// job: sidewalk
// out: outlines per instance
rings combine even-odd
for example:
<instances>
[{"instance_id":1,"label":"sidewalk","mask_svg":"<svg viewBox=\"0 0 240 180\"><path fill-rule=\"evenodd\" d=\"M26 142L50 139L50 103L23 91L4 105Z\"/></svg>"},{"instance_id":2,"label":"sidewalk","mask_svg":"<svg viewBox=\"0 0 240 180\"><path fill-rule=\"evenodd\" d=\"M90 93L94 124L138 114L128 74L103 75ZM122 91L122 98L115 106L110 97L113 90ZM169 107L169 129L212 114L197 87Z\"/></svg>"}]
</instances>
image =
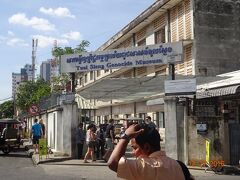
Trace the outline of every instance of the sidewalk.
<instances>
[{"instance_id":1,"label":"sidewalk","mask_svg":"<svg viewBox=\"0 0 240 180\"><path fill-rule=\"evenodd\" d=\"M45 155L39 158L39 154L33 154L32 156L32 160L35 166L36 165L40 164L57 165L62 165L81 166L107 166L107 162L106 162L103 160L97 160L93 162L90 159L88 163L84 163L82 158L81 160L78 159L72 159L71 157L67 156L62 156L51 154L46 157ZM224 166L224 167L223 171L218 173L219 174L226 174L233 175L231 174L239 175L240 173L240 168L237 168L233 166ZM198 170L205 171L206 168L201 167L197 166L187 166L189 170ZM209 169L206 170L214 172L213 171Z\"/></svg>"},{"instance_id":2,"label":"sidewalk","mask_svg":"<svg viewBox=\"0 0 240 180\"><path fill-rule=\"evenodd\" d=\"M88 166L107 166L107 163L103 160L97 160L93 162L89 160L89 163L84 163L82 158L81 160L78 159L72 159L71 157L67 156L54 156L54 154L50 154L48 157L46 156L45 155L40 157L39 154L33 154L32 156L32 160L34 164L34 165L43 164L60 165L71 165Z\"/></svg>"}]
</instances>

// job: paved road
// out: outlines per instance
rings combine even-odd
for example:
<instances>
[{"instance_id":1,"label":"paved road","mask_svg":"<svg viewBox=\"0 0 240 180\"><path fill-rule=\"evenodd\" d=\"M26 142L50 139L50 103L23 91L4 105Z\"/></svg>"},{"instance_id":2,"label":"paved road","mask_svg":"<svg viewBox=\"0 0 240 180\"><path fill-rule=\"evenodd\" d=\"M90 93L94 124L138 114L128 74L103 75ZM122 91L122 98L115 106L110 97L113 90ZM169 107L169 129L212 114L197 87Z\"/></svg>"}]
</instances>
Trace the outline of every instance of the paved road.
<instances>
[{"instance_id":1,"label":"paved road","mask_svg":"<svg viewBox=\"0 0 240 180\"><path fill-rule=\"evenodd\" d=\"M21 152L19 153L12 153L8 156L4 156L4 155L0 153L0 179L3 180L62 180L79 180L83 179L92 180L117 180L115 173L111 171L105 166L90 166L68 165L58 165L57 163L45 164L41 164L37 166L34 166L31 159L27 157L26 152ZM191 173L195 176L197 180L235 180L240 179L240 176L231 176L217 175L211 172L207 172L196 170L191 170Z\"/></svg>"}]
</instances>

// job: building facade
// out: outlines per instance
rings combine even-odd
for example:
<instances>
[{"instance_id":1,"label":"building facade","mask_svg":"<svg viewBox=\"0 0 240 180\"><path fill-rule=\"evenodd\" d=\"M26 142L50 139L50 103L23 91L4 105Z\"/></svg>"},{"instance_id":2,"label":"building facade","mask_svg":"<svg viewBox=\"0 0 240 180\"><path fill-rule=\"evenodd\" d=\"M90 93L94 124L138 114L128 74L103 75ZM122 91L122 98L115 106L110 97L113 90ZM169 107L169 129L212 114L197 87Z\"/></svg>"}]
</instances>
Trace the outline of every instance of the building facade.
<instances>
[{"instance_id":1,"label":"building facade","mask_svg":"<svg viewBox=\"0 0 240 180\"><path fill-rule=\"evenodd\" d=\"M32 66L30 64L26 64L23 68L20 69L20 73L12 73L12 97L15 97L17 90L17 89L21 83L22 82L32 80Z\"/></svg>"},{"instance_id":2,"label":"building facade","mask_svg":"<svg viewBox=\"0 0 240 180\"><path fill-rule=\"evenodd\" d=\"M128 24L105 43L97 51L101 51L147 45L163 43L168 43L182 41L184 46L184 50L183 55L184 59L182 63L175 65L175 74L186 76L202 76L206 77L237 70L240 59L239 49L240 47L240 23L238 19L240 15L240 2L233 0L213 0L209 1L197 0L163 0L161 1L156 1L136 18ZM92 111L89 115L91 119L99 123L103 123L104 119L117 118L125 118L131 116L140 117L144 118L148 115L150 115L159 128L165 128L164 115L164 104L158 103L148 105L147 101L155 98L146 96L147 97L132 100L130 101L126 100L112 99L110 102L103 99L88 99L98 108ZM76 90L81 96L81 91L87 87L100 81L105 78L129 78L151 76L167 76L171 70L168 65L156 65L154 66L109 70L92 71L85 73L79 73L78 78L78 85ZM186 118L185 114L184 105L179 104L179 111L182 116L182 119ZM164 97L164 92L159 91L155 97Z\"/></svg>"},{"instance_id":3,"label":"building facade","mask_svg":"<svg viewBox=\"0 0 240 180\"><path fill-rule=\"evenodd\" d=\"M239 14L239 9L238 2L234 1L214 1L186 0L181 1L177 0L166 0L162 1L157 1L117 33L98 49L100 51L112 49L125 48L136 46L147 45L170 42L183 41L184 45L184 62L175 66L175 74L190 75L212 76L230 71L237 70L237 63L239 63L239 53L235 53L239 50L239 22L236 18ZM157 124L163 124L161 119L164 115L161 113L164 111L161 105L157 107L151 106L146 106L146 101L136 100L138 102L126 103L128 102L118 104L118 101L113 99L111 102L102 102L98 100L91 99L99 108L93 116L97 117L101 122L105 118L124 116L126 117L133 115L143 117L150 113ZM81 88L97 81L105 77L127 78L130 77L141 77L151 75L167 75L169 70L167 65L158 65L150 67L142 67L129 69L107 70L103 70L85 73L79 78L78 83L77 91L81 93ZM232 24L229 23L229 18L234 20Z\"/></svg>"},{"instance_id":4,"label":"building facade","mask_svg":"<svg viewBox=\"0 0 240 180\"><path fill-rule=\"evenodd\" d=\"M40 78L44 79L46 81L50 81L51 77L51 60L47 60L49 61L43 61L40 67Z\"/></svg>"},{"instance_id":5,"label":"building facade","mask_svg":"<svg viewBox=\"0 0 240 180\"><path fill-rule=\"evenodd\" d=\"M12 73L12 97L15 97L17 89L19 86L21 82L21 74L19 73Z\"/></svg>"}]
</instances>

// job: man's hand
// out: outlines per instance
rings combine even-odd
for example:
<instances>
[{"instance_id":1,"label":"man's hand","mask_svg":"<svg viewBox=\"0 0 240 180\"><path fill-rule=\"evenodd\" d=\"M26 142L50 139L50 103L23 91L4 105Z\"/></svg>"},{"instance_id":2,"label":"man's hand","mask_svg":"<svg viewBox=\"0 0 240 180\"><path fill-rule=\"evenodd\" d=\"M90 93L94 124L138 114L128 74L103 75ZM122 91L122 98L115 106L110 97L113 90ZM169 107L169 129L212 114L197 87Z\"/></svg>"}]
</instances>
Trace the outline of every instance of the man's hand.
<instances>
[{"instance_id":1,"label":"man's hand","mask_svg":"<svg viewBox=\"0 0 240 180\"><path fill-rule=\"evenodd\" d=\"M130 126L128 126L130 127L126 129L125 134L129 136L130 139L137 137L138 135L144 132L144 129L140 129L140 126L138 124L134 124Z\"/></svg>"},{"instance_id":2,"label":"man's hand","mask_svg":"<svg viewBox=\"0 0 240 180\"><path fill-rule=\"evenodd\" d=\"M118 164L118 163L120 159L125 153L126 148L129 142L128 140L124 139L120 139L120 140L117 144L112 153L108 161L108 165L110 169L116 172L117 172ZM137 137L139 134L143 133L144 130L139 128L141 127L140 126L136 124L130 126L129 127L125 132L126 135L129 136L130 139L133 138Z\"/></svg>"}]
</instances>

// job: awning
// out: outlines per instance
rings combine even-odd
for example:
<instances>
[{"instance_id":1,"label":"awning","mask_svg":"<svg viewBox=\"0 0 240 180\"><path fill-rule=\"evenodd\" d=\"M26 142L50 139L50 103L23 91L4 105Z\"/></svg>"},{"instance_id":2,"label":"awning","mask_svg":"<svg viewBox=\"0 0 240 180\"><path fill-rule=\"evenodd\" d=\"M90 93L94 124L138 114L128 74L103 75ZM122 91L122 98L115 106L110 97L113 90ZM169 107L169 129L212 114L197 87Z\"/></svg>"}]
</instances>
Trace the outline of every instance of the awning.
<instances>
[{"instance_id":1,"label":"awning","mask_svg":"<svg viewBox=\"0 0 240 180\"><path fill-rule=\"evenodd\" d=\"M202 92L197 92L197 99L207 98L211 97L215 97L229 95L235 94L240 92L240 85L236 85L234 86L222 87L214 89L206 90Z\"/></svg>"},{"instance_id":2,"label":"awning","mask_svg":"<svg viewBox=\"0 0 240 180\"><path fill-rule=\"evenodd\" d=\"M89 102L89 100L84 99L84 98L77 94L75 94L75 100L77 103L79 109L96 109L96 108L93 104Z\"/></svg>"},{"instance_id":3,"label":"awning","mask_svg":"<svg viewBox=\"0 0 240 180\"><path fill-rule=\"evenodd\" d=\"M164 76L158 75L160 76L150 76L131 78L106 78L98 80L95 82L80 88L78 91L79 94L86 99L95 99L105 101L114 100L126 101L139 100L143 100L143 98L148 98L160 94L164 93L164 82L169 76ZM176 75L176 79L185 79L196 78L197 82L197 85L211 82L222 79L226 79L226 77L200 77L190 76Z\"/></svg>"}]
</instances>

